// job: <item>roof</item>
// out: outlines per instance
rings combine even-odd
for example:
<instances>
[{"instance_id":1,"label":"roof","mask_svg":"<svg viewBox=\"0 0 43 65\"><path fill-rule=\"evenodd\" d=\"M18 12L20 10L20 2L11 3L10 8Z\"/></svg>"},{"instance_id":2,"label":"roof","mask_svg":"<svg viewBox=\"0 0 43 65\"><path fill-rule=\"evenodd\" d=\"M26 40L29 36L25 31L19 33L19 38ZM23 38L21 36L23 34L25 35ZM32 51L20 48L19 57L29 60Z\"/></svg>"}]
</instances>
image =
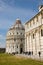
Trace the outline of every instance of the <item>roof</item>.
<instances>
[{"instance_id":1,"label":"roof","mask_svg":"<svg viewBox=\"0 0 43 65\"><path fill-rule=\"evenodd\" d=\"M22 24L20 19L16 19L16 20L15 24L8 30L20 29L25 30L24 26Z\"/></svg>"},{"instance_id":2,"label":"roof","mask_svg":"<svg viewBox=\"0 0 43 65\"><path fill-rule=\"evenodd\" d=\"M41 8L43 7L43 5L38 6Z\"/></svg>"},{"instance_id":3,"label":"roof","mask_svg":"<svg viewBox=\"0 0 43 65\"><path fill-rule=\"evenodd\" d=\"M16 19L16 24L21 24L21 20L20 19Z\"/></svg>"},{"instance_id":4,"label":"roof","mask_svg":"<svg viewBox=\"0 0 43 65\"><path fill-rule=\"evenodd\" d=\"M39 12L33 17L31 19L24 24L26 24L32 20L43 11L42 9L40 12Z\"/></svg>"}]
</instances>

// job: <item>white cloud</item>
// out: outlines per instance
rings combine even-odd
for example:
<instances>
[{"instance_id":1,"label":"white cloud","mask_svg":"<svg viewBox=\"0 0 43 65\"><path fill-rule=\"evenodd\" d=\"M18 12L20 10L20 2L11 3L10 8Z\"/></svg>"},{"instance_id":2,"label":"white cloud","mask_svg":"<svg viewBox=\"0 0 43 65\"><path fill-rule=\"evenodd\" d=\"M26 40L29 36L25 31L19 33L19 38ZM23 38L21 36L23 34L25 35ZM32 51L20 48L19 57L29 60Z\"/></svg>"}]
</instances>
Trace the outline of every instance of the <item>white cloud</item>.
<instances>
[{"instance_id":1,"label":"white cloud","mask_svg":"<svg viewBox=\"0 0 43 65\"><path fill-rule=\"evenodd\" d=\"M10 6L5 4L5 2L3 5L3 1L1 1L2 3L0 8L0 12L4 13L0 16L0 28L5 28L4 29L9 27L13 22L14 24L13 19L16 17L20 17L24 18L28 17L29 19L29 17L34 15L36 12L32 12L34 11L30 9L28 10L21 8L14 7L14 8ZM3 23L4 23L4 27L3 27ZM3 18L3 19L2 20L2 18ZM6 19L5 20L5 18L6 18Z\"/></svg>"},{"instance_id":2,"label":"white cloud","mask_svg":"<svg viewBox=\"0 0 43 65\"><path fill-rule=\"evenodd\" d=\"M3 19L1 20L0 21L1 21L0 24L0 29L7 29L11 27L12 23L12 21L5 19L7 20Z\"/></svg>"},{"instance_id":3,"label":"white cloud","mask_svg":"<svg viewBox=\"0 0 43 65\"><path fill-rule=\"evenodd\" d=\"M5 46L6 43L5 42L5 37L4 36L0 34L0 48L6 47Z\"/></svg>"},{"instance_id":4,"label":"white cloud","mask_svg":"<svg viewBox=\"0 0 43 65\"><path fill-rule=\"evenodd\" d=\"M5 43L0 43L0 48L5 48Z\"/></svg>"},{"instance_id":5,"label":"white cloud","mask_svg":"<svg viewBox=\"0 0 43 65\"><path fill-rule=\"evenodd\" d=\"M6 38L2 35L0 35L0 40L2 40Z\"/></svg>"},{"instance_id":6,"label":"white cloud","mask_svg":"<svg viewBox=\"0 0 43 65\"><path fill-rule=\"evenodd\" d=\"M11 14L9 15L17 14L22 15L20 14L25 15L29 15L27 14L31 15L35 13L36 12L32 12L34 11L30 9L27 10L22 8L18 8L14 6L15 7L12 7L1 0L0 0L1 4L0 9L0 11L2 11L6 13ZM13 1L11 0L11 4L14 0ZM2 10L1 9L2 7ZM15 16L16 15L14 15L14 16Z\"/></svg>"}]
</instances>

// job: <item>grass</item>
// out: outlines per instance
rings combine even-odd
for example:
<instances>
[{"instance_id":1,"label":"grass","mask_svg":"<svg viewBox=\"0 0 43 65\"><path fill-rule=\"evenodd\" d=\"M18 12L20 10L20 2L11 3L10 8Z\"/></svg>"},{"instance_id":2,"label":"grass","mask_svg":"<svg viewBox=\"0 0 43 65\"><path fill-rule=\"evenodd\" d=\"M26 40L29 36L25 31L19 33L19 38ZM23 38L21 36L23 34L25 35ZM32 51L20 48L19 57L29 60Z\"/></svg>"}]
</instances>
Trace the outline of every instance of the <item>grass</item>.
<instances>
[{"instance_id":1,"label":"grass","mask_svg":"<svg viewBox=\"0 0 43 65\"><path fill-rule=\"evenodd\" d=\"M0 54L0 65L43 65L43 62L38 61L30 59L20 58L16 57L15 55L5 54Z\"/></svg>"}]
</instances>

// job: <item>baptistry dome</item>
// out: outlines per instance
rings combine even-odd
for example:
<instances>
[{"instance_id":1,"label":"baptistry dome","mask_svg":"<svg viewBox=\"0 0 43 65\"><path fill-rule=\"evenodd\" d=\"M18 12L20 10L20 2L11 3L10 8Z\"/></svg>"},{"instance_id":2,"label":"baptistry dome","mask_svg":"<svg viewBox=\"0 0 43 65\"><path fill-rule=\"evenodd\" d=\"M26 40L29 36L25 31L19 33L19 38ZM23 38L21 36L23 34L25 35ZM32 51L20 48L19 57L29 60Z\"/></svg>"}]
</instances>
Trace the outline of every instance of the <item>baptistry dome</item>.
<instances>
[{"instance_id":1,"label":"baptistry dome","mask_svg":"<svg viewBox=\"0 0 43 65\"><path fill-rule=\"evenodd\" d=\"M23 29L24 31L24 26L22 24L20 19L16 19L16 21L14 25L14 28L19 29Z\"/></svg>"},{"instance_id":2,"label":"baptistry dome","mask_svg":"<svg viewBox=\"0 0 43 65\"><path fill-rule=\"evenodd\" d=\"M16 24L21 24L21 20L20 19L16 19Z\"/></svg>"}]
</instances>

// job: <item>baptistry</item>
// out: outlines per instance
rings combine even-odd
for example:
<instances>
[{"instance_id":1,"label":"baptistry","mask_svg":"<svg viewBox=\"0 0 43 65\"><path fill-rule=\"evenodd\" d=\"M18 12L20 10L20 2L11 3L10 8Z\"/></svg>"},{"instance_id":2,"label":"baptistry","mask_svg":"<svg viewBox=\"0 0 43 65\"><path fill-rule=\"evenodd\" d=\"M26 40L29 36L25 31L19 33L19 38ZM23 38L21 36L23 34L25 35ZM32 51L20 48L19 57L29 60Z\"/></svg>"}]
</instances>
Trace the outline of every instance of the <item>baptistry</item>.
<instances>
[{"instance_id":1,"label":"baptistry","mask_svg":"<svg viewBox=\"0 0 43 65\"><path fill-rule=\"evenodd\" d=\"M6 53L20 53L24 52L25 48L24 45L25 47L25 29L23 25L22 24L20 19L16 19L16 21L14 25L12 26L11 27L8 31L6 37Z\"/></svg>"}]
</instances>

